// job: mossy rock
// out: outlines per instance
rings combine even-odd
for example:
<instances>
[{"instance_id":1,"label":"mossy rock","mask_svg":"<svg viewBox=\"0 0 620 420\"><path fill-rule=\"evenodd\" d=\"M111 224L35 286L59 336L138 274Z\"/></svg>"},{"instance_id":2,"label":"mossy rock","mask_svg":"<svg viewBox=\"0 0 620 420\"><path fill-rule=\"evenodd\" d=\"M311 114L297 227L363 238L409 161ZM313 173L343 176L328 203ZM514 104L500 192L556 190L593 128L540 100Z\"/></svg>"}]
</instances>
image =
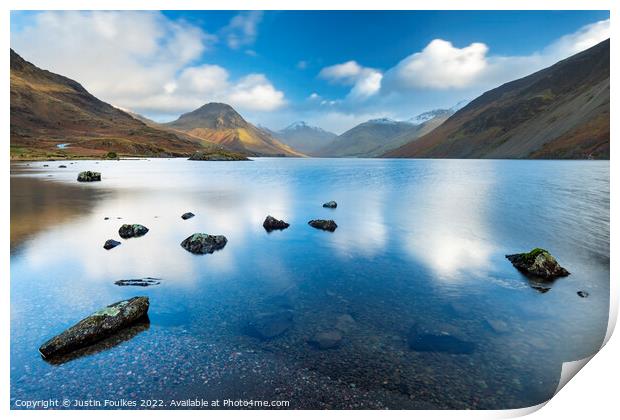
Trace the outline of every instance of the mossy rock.
<instances>
[{"instance_id":1,"label":"mossy rock","mask_svg":"<svg viewBox=\"0 0 620 420\"><path fill-rule=\"evenodd\" d=\"M525 253L506 255L506 258L520 271L529 276L550 280L560 277L568 276L570 274L565 268L561 267L557 261L547 250L540 248L535 248L530 251Z\"/></svg>"}]
</instances>

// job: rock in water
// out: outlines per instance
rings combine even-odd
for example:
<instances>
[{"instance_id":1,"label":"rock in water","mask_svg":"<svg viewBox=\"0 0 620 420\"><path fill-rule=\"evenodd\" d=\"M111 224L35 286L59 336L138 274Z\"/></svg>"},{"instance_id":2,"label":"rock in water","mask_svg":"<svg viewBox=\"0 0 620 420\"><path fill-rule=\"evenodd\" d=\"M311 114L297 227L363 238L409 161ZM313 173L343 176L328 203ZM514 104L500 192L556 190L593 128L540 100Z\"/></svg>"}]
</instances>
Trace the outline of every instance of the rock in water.
<instances>
[{"instance_id":1,"label":"rock in water","mask_svg":"<svg viewBox=\"0 0 620 420\"><path fill-rule=\"evenodd\" d=\"M264 340L272 339L282 334L293 326L293 312L290 310L281 310L274 312L256 314L248 323L247 328L247 333L251 336Z\"/></svg>"},{"instance_id":2,"label":"rock in water","mask_svg":"<svg viewBox=\"0 0 620 420\"><path fill-rule=\"evenodd\" d=\"M184 220L190 219L196 215L191 212L186 212L180 217Z\"/></svg>"},{"instance_id":3,"label":"rock in water","mask_svg":"<svg viewBox=\"0 0 620 420\"><path fill-rule=\"evenodd\" d=\"M309 344L318 348L322 350L335 348L339 346L342 340L343 336L341 331L335 329L333 330L329 330L317 333L309 340Z\"/></svg>"},{"instance_id":4,"label":"rock in water","mask_svg":"<svg viewBox=\"0 0 620 420\"><path fill-rule=\"evenodd\" d=\"M114 283L119 286L136 286L145 287L153 285L157 285L160 284L159 278L146 277L139 279L125 279L119 280Z\"/></svg>"},{"instance_id":5,"label":"rock in water","mask_svg":"<svg viewBox=\"0 0 620 420\"><path fill-rule=\"evenodd\" d=\"M59 165L59 168L67 168L67 166L65 165Z\"/></svg>"},{"instance_id":6,"label":"rock in water","mask_svg":"<svg viewBox=\"0 0 620 420\"><path fill-rule=\"evenodd\" d=\"M330 201L323 204L324 209L325 208L337 208L337 203L334 201Z\"/></svg>"},{"instance_id":7,"label":"rock in water","mask_svg":"<svg viewBox=\"0 0 620 420\"><path fill-rule=\"evenodd\" d=\"M570 274L567 270L560 266L553 256L546 250L539 248L535 248L528 253L506 255L506 257L513 265L515 267L525 274L528 275L542 278L546 280L551 280L560 277L568 276Z\"/></svg>"},{"instance_id":8,"label":"rock in water","mask_svg":"<svg viewBox=\"0 0 620 420\"><path fill-rule=\"evenodd\" d=\"M84 171L79 173L77 180L80 182L86 182L101 181L101 173L97 172L88 171Z\"/></svg>"},{"instance_id":9,"label":"rock in water","mask_svg":"<svg viewBox=\"0 0 620 420\"><path fill-rule=\"evenodd\" d=\"M121 244L121 242L111 239L110 239L106 241L103 247L104 249L109 250Z\"/></svg>"},{"instance_id":10,"label":"rock in water","mask_svg":"<svg viewBox=\"0 0 620 420\"><path fill-rule=\"evenodd\" d=\"M146 315L149 307L149 301L148 297L140 296L112 304L80 321L60 334L54 337L41 346L39 350L42 356L47 359L56 356L61 355L86 346L107 337L138 320Z\"/></svg>"},{"instance_id":11,"label":"rock in water","mask_svg":"<svg viewBox=\"0 0 620 420\"><path fill-rule=\"evenodd\" d=\"M222 235L211 235L203 233L195 233L181 242L181 246L188 251L195 254L203 254L212 253L216 250L222 249L226 245L227 241L226 237Z\"/></svg>"},{"instance_id":12,"label":"rock in water","mask_svg":"<svg viewBox=\"0 0 620 420\"><path fill-rule=\"evenodd\" d=\"M475 344L464 340L456 336L456 333L453 333L439 329L434 330L420 329L415 326L410 329L407 339L409 347L412 351L423 352L434 352L454 354L471 354L475 349Z\"/></svg>"},{"instance_id":13,"label":"rock in water","mask_svg":"<svg viewBox=\"0 0 620 420\"><path fill-rule=\"evenodd\" d=\"M309 225L315 228L328 231L333 232L337 229L337 224L332 220L312 220L308 222Z\"/></svg>"},{"instance_id":14,"label":"rock in water","mask_svg":"<svg viewBox=\"0 0 620 420\"><path fill-rule=\"evenodd\" d=\"M124 239L135 237L140 237L145 235L149 230L149 229L142 225L138 224L123 224L119 229L119 236Z\"/></svg>"},{"instance_id":15,"label":"rock in water","mask_svg":"<svg viewBox=\"0 0 620 420\"><path fill-rule=\"evenodd\" d=\"M577 295L583 298L585 298L589 296L589 293L585 291L579 291L578 290Z\"/></svg>"},{"instance_id":16,"label":"rock in water","mask_svg":"<svg viewBox=\"0 0 620 420\"><path fill-rule=\"evenodd\" d=\"M279 220L275 218L270 215L268 215L264 221L263 226L266 231L270 232L274 230L282 230L287 228L291 225L283 220Z\"/></svg>"}]
</instances>

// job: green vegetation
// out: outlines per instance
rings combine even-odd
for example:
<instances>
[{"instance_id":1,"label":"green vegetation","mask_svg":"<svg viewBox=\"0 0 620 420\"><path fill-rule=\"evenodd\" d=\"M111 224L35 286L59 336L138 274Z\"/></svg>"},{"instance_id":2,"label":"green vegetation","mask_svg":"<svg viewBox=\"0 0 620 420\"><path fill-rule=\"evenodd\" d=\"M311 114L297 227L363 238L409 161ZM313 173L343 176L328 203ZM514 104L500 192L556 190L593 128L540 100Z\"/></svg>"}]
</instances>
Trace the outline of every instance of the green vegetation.
<instances>
[{"instance_id":1,"label":"green vegetation","mask_svg":"<svg viewBox=\"0 0 620 420\"><path fill-rule=\"evenodd\" d=\"M533 249L528 253L521 254L526 261L530 262L535 260L534 259L539 255L544 254L548 254L550 253L546 250L538 247Z\"/></svg>"},{"instance_id":2,"label":"green vegetation","mask_svg":"<svg viewBox=\"0 0 620 420\"><path fill-rule=\"evenodd\" d=\"M118 159L118 156L116 152L111 151L106 154L106 159Z\"/></svg>"}]
</instances>

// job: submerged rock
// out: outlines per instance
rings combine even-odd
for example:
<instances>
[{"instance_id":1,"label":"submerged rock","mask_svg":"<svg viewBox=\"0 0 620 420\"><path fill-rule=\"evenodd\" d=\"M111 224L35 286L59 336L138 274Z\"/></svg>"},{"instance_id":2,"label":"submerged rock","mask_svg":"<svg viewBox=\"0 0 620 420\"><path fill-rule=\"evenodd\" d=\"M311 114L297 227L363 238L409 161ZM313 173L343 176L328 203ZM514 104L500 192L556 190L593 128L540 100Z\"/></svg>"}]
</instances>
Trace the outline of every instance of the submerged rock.
<instances>
[{"instance_id":1,"label":"submerged rock","mask_svg":"<svg viewBox=\"0 0 620 420\"><path fill-rule=\"evenodd\" d=\"M354 319L351 315L347 314L343 314L339 316L338 316L335 324L334 327L336 330L340 330L341 332L346 333L348 332L355 327L356 323Z\"/></svg>"},{"instance_id":2,"label":"submerged rock","mask_svg":"<svg viewBox=\"0 0 620 420\"><path fill-rule=\"evenodd\" d=\"M255 314L252 319L248 323L246 329L247 334L253 337L263 340L271 339L281 335L293 326L293 312L290 310L280 310L273 312Z\"/></svg>"},{"instance_id":3,"label":"submerged rock","mask_svg":"<svg viewBox=\"0 0 620 420\"><path fill-rule=\"evenodd\" d=\"M202 161L246 161L250 160L245 156L241 154L237 153L224 151L212 152L206 152L197 152L193 154L189 157L189 160Z\"/></svg>"},{"instance_id":4,"label":"submerged rock","mask_svg":"<svg viewBox=\"0 0 620 420\"><path fill-rule=\"evenodd\" d=\"M121 242L112 239L108 239L103 246L104 249L109 250L121 244Z\"/></svg>"},{"instance_id":5,"label":"submerged rock","mask_svg":"<svg viewBox=\"0 0 620 420\"><path fill-rule=\"evenodd\" d=\"M327 231L333 232L337 229L337 224L332 220L322 220L318 219L320 220L312 220L308 222L309 225L315 228Z\"/></svg>"},{"instance_id":6,"label":"submerged rock","mask_svg":"<svg viewBox=\"0 0 620 420\"><path fill-rule=\"evenodd\" d=\"M589 293L586 291L579 291L578 290L577 295L583 298L585 298L589 296Z\"/></svg>"},{"instance_id":7,"label":"submerged rock","mask_svg":"<svg viewBox=\"0 0 620 420\"><path fill-rule=\"evenodd\" d=\"M320 332L314 335L308 342L311 345L317 348L322 350L335 348L340 346L343 338L342 331L335 329L329 330Z\"/></svg>"},{"instance_id":8,"label":"submerged rock","mask_svg":"<svg viewBox=\"0 0 620 420\"><path fill-rule=\"evenodd\" d=\"M264 229L270 232L274 230L282 230L287 228L291 225L283 220L279 220L275 218L270 215L268 215L264 221L263 224Z\"/></svg>"},{"instance_id":9,"label":"submerged rock","mask_svg":"<svg viewBox=\"0 0 620 420\"><path fill-rule=\"evenodd\" d=\"M59 165L59 168L67 168L67 166L65 165Z\"/></svg>"},{"instance_id":10,"label":"submerged rock","mask_svg":"<svg viewBox=\"0 0 620 420\"><path fill-rule=\"evenodd\" d=\"M525 274L528 275L542 278L546 280L551 280L560 277L568 276L570 274L567 270L560 266L553 256L546 250L539 248L535 248L531 251L526 253L506 255L506 258L519 270Z\"/></svg>"},{"instance_id":11,"label":"submerged rock","mask_svg":"<svg viewBox=\"0 0 620 420\"><path fill-rule=\"evenodd\" d=\"M142 225L138 224L123 224L119 229L119 236L124 239L135 237L140 237L145 235L149 230L149 229Z\"/></svg>"},{"instance_id":12,"label":"submerged rock","mask_svg":"<svg viewBox=\"0 0 620 420\"><path fill-rule=\"evenodd\" d=\"M44 358L48 358L68 353L69 352L84 347L107 337L139 320L146 315L149 307L149 301L148 297L140 296L114 303L94 313L43 344L38 350Z\"/></svg>"},{"instance_id":13,"label":"submerged rock","mask_svg":"<svg viewBox=\"0 0 620 420\"><path fill-rule=\"evenodd\" d=\"M119 286L136 286L145 287L160 284L160 280L162 280L158 278L147 277L139 279L124 279L116 281L113 283Z\"/></svg>"},{"instance_id":14,"label":"submerged rock","mask_svg":"<svg viewBox=\"0 0 620 420\"><path fill-rule=\"evenodd\" d=\"M211 235L203 233L194 233L194 234L182 241L181 246L188 251L195 254L203 254L212 253L217 250L221 249L226 245L227 241L226 237L222 235Z\"/></svg>"},{"instance_id":15,"label":"submerged rock","mask_svg":"<svg viewBox=\"0 0 620 420\"><path fill-rule=\"evenodd\" d=\"M77 180L80 182L86 182L101 181L101 173L97 172L89 171L84 171L79 173Z\"/></svg>"},{"instance_id":16,"label":"submerged rock","mask_svg":"<svg viewBox=\"0 0 620 420\"><path fill-rule=\"evenodd\" d=\"M504 321L499 319L486 318L485 320L487 324L495 333L500 334L505 334L510 332L510 328L507 322Z\"/></svg>"},{"instance_id":17,"label":"submerged rock","mask_svg":"<svg viewBox=\"0 0 620 420\"><path fill-rule=\"evenodd\" d=\"M184 220L190 219L196 215L191 212L186 212L180 217Z\"/></svg>"},{"instance_id":18,"label":"submerged rock","mask_svg":"<svg viewBox=\"0 0 620 420\"><path fill-rule=\"evenodd\" d=\"M337 208L337 203L334 201L330 201L325 203L322 205L324 208Z\"/></svg>"},{"instance_id":19,"label":"submerged rock","mask_svg":"<svg viewBox=\"0 0 620 420\"><path fill-rule=\"evenodd\" d=\"M429 331L418 328L414 326L411 329L407 337L409 348L414 351L421 352L436 352L454 354L471 354L475 349L475 344L464 340L458 337L454 334L446 331Z\"/></svg>"}]
</instances>

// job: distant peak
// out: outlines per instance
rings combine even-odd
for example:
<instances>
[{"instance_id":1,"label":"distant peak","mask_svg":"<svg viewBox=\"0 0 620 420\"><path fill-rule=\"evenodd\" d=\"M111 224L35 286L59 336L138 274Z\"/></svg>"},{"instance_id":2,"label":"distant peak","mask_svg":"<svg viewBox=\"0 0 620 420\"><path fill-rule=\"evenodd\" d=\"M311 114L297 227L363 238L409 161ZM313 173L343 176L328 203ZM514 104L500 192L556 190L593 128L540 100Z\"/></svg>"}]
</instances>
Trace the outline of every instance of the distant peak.
<instances>
[{"instance_id":1,"label":"distant peak","mask_svg":"<svg viewBox=\"0 0 620 420\"><path fill-rule=\"evenodd\" d=\"M385 117L381 118L379 118L368 120L368 123L383 124L396 124L399 122L398 121Z\"/></svg>"}]
</instances>

